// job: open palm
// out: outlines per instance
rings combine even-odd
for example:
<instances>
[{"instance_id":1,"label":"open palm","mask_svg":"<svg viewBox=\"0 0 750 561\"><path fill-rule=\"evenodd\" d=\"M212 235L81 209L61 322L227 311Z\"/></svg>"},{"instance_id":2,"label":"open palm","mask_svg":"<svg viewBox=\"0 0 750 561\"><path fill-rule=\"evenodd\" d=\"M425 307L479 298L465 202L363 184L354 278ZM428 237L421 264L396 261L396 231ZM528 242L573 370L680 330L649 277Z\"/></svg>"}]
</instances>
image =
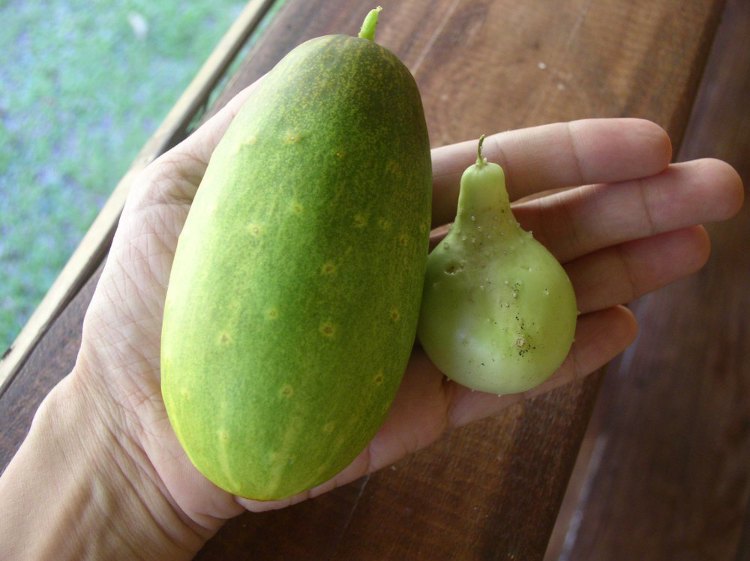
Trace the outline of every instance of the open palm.
<instances>
[{"instance_id":1,"label":"open palm","mask_svg":"<svg viewBox=\"0 0 750 561\"><path fill-rule=\"evenodd\" d=\"M566 362L546 384L526 394L500 397L467 390L445 379L416 346L389 418L365 451L335 479L290 500L263 503L231 496L204 479L186 458L169 424L160 392L159 363L161 320L166 289L177 240L213 149L239 107L247 98L252 85L185 141L152 163L139 177L124 210L103 274L85 319L82 346L74 376L96 407L140 472L157 486L183 515L209 533L245 508L258 511L283 506L318 494L384 466L435 441L445 430L497 412L504 407L591 373L623 351L636 335L636 321L623 305L640 295L694 272L704 264L709 254L709 240L701 223L729 218L742 204L742 186L736 173L727 165L711 159L670 165L671 147L665 132L650 122L626 119L589 120L531 128L489 136L485 142L485 155L505 168L515 217L562 261L575 287L580 313L575 342ZM438 227L454 219L460 173L476 158L476 140L433 150L434 189L433 226Z\"/></svg>"}]
</instances>

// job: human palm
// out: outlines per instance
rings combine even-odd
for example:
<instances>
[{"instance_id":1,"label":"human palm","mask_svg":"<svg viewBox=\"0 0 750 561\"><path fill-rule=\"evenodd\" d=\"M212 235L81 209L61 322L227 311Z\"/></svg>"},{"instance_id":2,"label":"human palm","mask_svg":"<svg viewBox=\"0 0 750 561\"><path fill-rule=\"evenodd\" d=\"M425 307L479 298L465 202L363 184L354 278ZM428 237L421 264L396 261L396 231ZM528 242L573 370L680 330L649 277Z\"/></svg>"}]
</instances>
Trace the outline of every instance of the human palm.
<instances>
[{"instance_id":1,"label":"human palm","mask_svg":"<svg viewBox=\"0 0 750 561\"><path fill-rule=\"evenodd\" d=\"M727 218L741 205L742 189L736 173L727 165L711 159L669 166L671 149L667 135L657 126L641 120L594 120L545 126L494 135L485 140L485 155L504 166L516 218L556 255L564 265L574 285L580 311L575 343L566 361L547 383L525 394L500 397L467 390L445 379L416 346L388 419L365 451L335 479L299 496L283 501L265 503L234 497L211 484L190 464L169 424L160 392L159 364L161 320L166 289L177 239L213 149L248 93L248 89L190 137L147 167L137 180L125 207L103 273L85 319L81 351L74 374L123 448L139 469L189 520L210 532L245 508L258 511L283 506L320 493L389 464L437 439L446 428L466 424L517 402L593 372L626 348L636 335L636 322L623 303L696 271L708 258L709 240L700 223ZM475 140L433 150L434 191L433 226L447 224L454 217L460 173L475 159Z\"/></svg>"}]
</instances>

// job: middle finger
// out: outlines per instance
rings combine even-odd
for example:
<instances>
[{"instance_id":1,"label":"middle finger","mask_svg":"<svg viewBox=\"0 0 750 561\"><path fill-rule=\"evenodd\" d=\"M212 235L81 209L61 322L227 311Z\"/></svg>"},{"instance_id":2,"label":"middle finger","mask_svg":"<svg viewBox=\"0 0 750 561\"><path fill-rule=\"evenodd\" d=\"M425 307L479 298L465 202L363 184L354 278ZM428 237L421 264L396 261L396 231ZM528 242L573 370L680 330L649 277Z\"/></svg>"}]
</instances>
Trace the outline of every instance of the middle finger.
<instances>
[{"instance_id":1,"label":"middle finger","mask_svg":"<svg viewBox=\"0 0 750 561\"><path fill-rule=\"evenodd\" d=\"M737 201L733 169L720 161L707 159L672 165L662 173L648 178L611 184L591 185L559 192L514 205L513 210L516 219L555 255L557 259L564 263L600 249L686 227L727 218L736 211Z\"/></svg>"}]
</instances>

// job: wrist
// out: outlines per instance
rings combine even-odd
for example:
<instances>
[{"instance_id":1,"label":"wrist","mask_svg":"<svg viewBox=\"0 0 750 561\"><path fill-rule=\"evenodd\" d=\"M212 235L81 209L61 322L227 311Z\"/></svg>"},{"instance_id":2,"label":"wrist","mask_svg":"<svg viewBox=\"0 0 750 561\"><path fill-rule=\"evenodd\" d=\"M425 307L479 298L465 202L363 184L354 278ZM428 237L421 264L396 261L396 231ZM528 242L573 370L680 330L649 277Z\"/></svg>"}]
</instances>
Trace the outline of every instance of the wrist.
<instances>
[{"instance_id":1,"label":"wrist","mask_svg":"<svg viewBox=\"0 0 750 561\"><path fill-rule=\"evenodd\" d=\"M0 481L0 501L3 505L5 521L0 526L0 550L13 551L10 559L191 559L209 536L208 532L194 524L176 508L138 445L117 419L105 418L106 410L82 387L77 376L70 374L46 397L34 418L29 434Z\"/></svg>"}]
</instances>

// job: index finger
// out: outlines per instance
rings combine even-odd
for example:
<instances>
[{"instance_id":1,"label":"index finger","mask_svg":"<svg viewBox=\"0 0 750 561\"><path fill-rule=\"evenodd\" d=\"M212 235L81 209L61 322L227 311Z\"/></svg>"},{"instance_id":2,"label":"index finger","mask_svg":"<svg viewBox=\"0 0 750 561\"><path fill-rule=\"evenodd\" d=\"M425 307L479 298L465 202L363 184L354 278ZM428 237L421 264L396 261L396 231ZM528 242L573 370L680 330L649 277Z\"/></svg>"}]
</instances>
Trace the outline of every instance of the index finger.
<instances>
[{"instance_id":1,"label":"index finger","mask_svg":"<svg viewBox=\"0 0 750 561\"><path fill-rule=\"evenodd\" d=\"M494 134L485 138L483 150L487 159L502 166L505 172L510 199L514 200L543 191L594 183L615 182L650 176L665 170L672 157L671 144L667 133L655 123L643 119L623 118L591 119L545 125ZM455 215L460 178L465 168L475 162L477 139L433 149L433 227L452 221Z\"/></svg>"}]
</instances>

